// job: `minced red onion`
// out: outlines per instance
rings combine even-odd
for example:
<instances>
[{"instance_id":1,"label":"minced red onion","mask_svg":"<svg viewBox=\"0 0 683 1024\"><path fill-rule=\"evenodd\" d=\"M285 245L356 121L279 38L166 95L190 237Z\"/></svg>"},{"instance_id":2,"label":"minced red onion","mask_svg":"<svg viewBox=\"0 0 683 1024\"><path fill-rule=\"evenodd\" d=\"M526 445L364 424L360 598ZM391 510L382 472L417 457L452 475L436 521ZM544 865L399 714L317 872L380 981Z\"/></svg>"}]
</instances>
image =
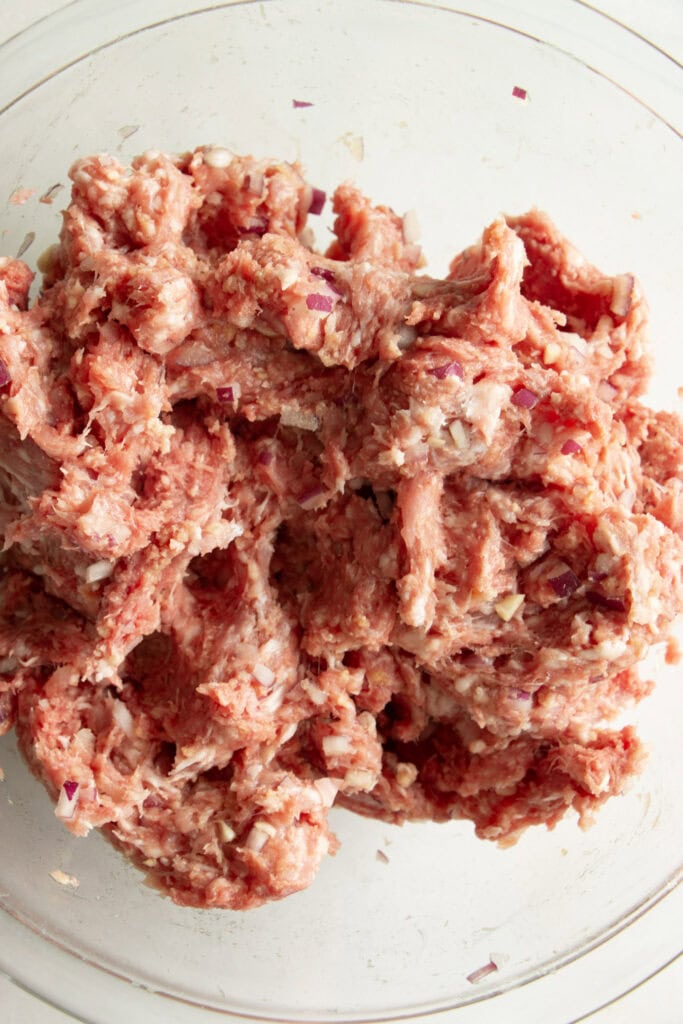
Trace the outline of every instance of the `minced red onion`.
<instances>
[{"instance_id":1,"label":"minced red onion","mask_svg":"<svg viewBox=\"0 0 683 1024\"><path fill-rule=\"evenodd\" d=\"M3 388L9 385L12 381L12 377L8 367L4 361L0 358L0 388Z\"/></svg>"},{"instance_id":2,"label":"minced red onion","mask_svg":"<svg viewBox=\"0 0 683 1024\"><path fill-rule=\"evenodd\" d=\"M625 612L626 608L625 602L620 598L610 597L599 592L590 590L586 592L586 597L589 602L595 606L606 611Z\"/></svg>"},{"instance_id":3,"label":"minced red onion","mask_svg":"<svg viewBox=\"0 0 683 1024\"><path fill-rule=\"evenodd\" d=\"M525 387L520 387L512 393L511 402L516 406L530 410L539 402L539 396Z\"/></svg>"},{"instance_id":4,"label":"minced red onion","mask_svg":"<svg viewBox=\"0 0 683 1024\"><path fill-rule=\"evenodd\" d=\"M251 194L257 196L262 196L265 182L264 173L256 172L245 175L244 184L247 191Z\"/></svg>"},{"instance_id":5,"label":"minced red onion","mask_svg":"<svg viewBox=\"0 0 683 1024\"><path fill-rule=\"evenodd\" d=\"M532 696L531 692L521 689L517 689L514 694L515 699L520 700L530 700Z\"/></svg>"},{"instance_id":6,"label":"minced red onion","mask_svg":"<svg viewBox=\"0 0 683 1024\"><path fill-rule=\"evenodd\" d=\"M324 492L324 488L318 484L314 484L302 492L297 499L300 506L306 509L312 508L315 504L317 500Z\"/></svg>"},{"instance_id":7,"label":"minced red onion","mask_svg":"<svg viewBox=\"0 0 683 1024\"><path fill-rule=\"evenodd\" d=\"M220 386L216 388L217 399L221 402L232 403L239 399L241 392L241 388L238 382L231 385Z\"/></svg>"},{"instance_id":8,"label":"minced red onion","mask_svg":"<svg viewBox=\"0 0 683 1024\"><path fill-rule=\"evenodd\" d=\"M336 280L334 272L330 269L318 266L309 268L312 275L322 279L336 291L337 291L336 284Z\"/></svg>"},{"instance_id":9,"label":"minced red onion","mask_svg":"<svg viewBox=\"0 0 683 1024\"><path fill-rule=\"evenodd\" d=\"M275 673L267 666L261 663L255 663L252 674L259 684L265 687L269 687L272 686L275 680Z\"/></svg>"},{"instance_id":10,"label":"minced red onion","mask_svg":"<svg viewBox=\"0 0 683 1024\"><path fill-rule=\"evenodd\" d=\"M261 218L242 230L243 234L252 235L259 237L261 237L267 233L269 228L268 220Z\"/></svg>"},{"instance_id":11,"label":"minced red onion","mask_svg":"<svg viewBox=\"0 0 683 1024\"><path fill-rule=\"evenodd\" d=\"M580 582L578 578L571 569L568 569L557 576L548 579L549 584L559 598L565 598L571 596L580 586Z\"/></svg>"},{"instance_id":12,"label":"minced red onion","mask_svg":"<svg viewBox=\"0 0 683 1024\"><path fill-rule=\"evenodd\" d=\"M583 448L578 442L571 438L568 438L563 444L561 448L561 452L563 455L576 454L580 454L583 452Z\"/></svg>"},{"instance_id":13,"label":"minced red onion","mask_svg":"<svg viewBox=\"0 0 683 1024\"><path fill-rule=\"evenodd\" d=\"M527 99L527 91L523 88L515 85L512 90L513 97L523 100Z\"/></svg>"},{"instance_id":14,"label":"minced red onion","mask_svg":"<svg viewBox=\"0 0 683 1024\"><path fill-rule=\"evenodd\" d=\"M321 214L325 204L326 198L326 192L318 188L314 187L312 189L312 196L309 208L309 213L313 215L317 215Z\"/></svg>"},{"instance_id":15,"label":"minced red onion","mask_svg":"<svg viewBox=\"0 0 683 1024\"><path fill-rule=\"evenodd\" d=\"M464 373L462 365L456 360L452 360L448 362L431 368L427 371L439 380L443 380L453 376L463 379Z\"/></svg>"},{"instance_id":16,"label":"minced red onion","mask_svg":"<svg viewBox=\"0 0 683 1024\"><path fill-rule=\"evenodd\" d=\"M411 209L405 213L402 219L402 231L404 240L406 244L411 245L418 242L421 234L419 222L416 211Z\"/></svg>"},{"instance_id":17,"label":"minced red onion","mask_svg":"<svg viewBox=\"0 0 683 1024\"><path fill-rule=\"evenodd\" d=\"M333 301L331 297L318 293L312 293L307 296L306 303L308 309L328 313L332 311L333 307Z\"/></svg>"},{"instance_id":18,"label":"minced red onion","mask_svg":"<svg viewBox=\"0 0 683 1024\"><path fill-rule=\"evenodd\" d=\"M630 274L623 274L614 278L611 302L609 307L611 312L620 317L626 317L630 311L632 303L634 284L634 277Z\"/></svg>"},{"instance_id":19,"label":"minced red onion","mask_svg":"<svg viewBox=\"0 0 683 1024\"><path fill-rule=\"evenodd\" d=\"M491 959L487 964L472 972L466 976L466 980L471 983L474 984L478 982L490 974L495 972L499 969L497 966Z\"/></svg>"},{"instance_id":20,"label":"minced red onion","mask_svg":"<svg viewBox=\"0 0 683 1024\"><path fill-rule=\"evenodd\" d=\"M607 380L602 380L598 385L597 390L597 394L599 398L607 403L611 403L618 393L617 389Z\"/></svg>"},{"instance_id":21,"label":"minced red onion","mask_svg":"<svg viewBox=\"0 0 683 1024\"><path fill-rule=\"evenodd\" d=\"M608 577L608 573L601 571L592 571L588 573L588 578L593 582L600 582L604 580Z\"/></svg>"},{"instance_id":22,"label":"minced red onion","mask_svg":"<svg viewBox=\"0 0 683 1024\"><path fill-rule=\"evenodd\" d=\"M315 104L309 101L304 101L293 99L292 101L292 105L295 109L311 107Z\"/></svg>"},{"instance_id":23,"label":"minced red onion","mask_svg":"<svg viewBox=\"0 0 683 1024\"><path fill-rule=\"evenodd\" d=\"M338 792L338 785L332 780L326 777L323 777L314 781L314 785L320 796L323 806L328 807L332 806Z\"/></svg>"},{"instance_id":24,"label":"minced red onion","mask_svg":"<svg viewBox=\"0 0 683 1024\"><path fill-rule=\"evenodd\" d=\"M269 466L272 462L274 457L272 452L268 449L264 449L259 452L257 459L258 463L264 466Z\"/></svg>"},{"instance_id":25,"label":"minced red onion","mask_svg":"<svg viewBox=\"0 0 683 1024\"><path fill-rule=\"evenodd\" d=\"M79 784L72 780L67 780L63 784L61 788L55 809L55 815L63 820L69 820L73 818L76 810L78 799Z\"/></svg>"}]
</instances>

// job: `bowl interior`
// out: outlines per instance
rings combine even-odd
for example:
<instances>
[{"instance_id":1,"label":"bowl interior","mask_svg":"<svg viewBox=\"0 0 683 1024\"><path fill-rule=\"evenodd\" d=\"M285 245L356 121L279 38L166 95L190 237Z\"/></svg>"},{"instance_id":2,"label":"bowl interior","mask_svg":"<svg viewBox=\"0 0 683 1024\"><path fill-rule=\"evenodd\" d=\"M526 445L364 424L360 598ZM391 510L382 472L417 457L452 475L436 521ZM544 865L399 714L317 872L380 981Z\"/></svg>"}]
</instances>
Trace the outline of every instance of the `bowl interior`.
<instances>
[{"instance_id":1,"label":"bowl interior","mask_svg":"<svg viewBox=\"0 0 683 1024\"><path fill-rule=\"evenodd\" d=\"M566 52L514 29L517 4L507 6L507 25L440 6L383 1L272 2L169 7L173 11L145 29L123 4L116 32L109 27L105 3L77 2L71 16L40 29L44 75L25 96L1 96L0 131L7 155L0 168L0 198L24 186L36 192L23 206L6 205L0 235L2 252L13 256L28 239L25 257L31 264L55 237L66 196L66 171L77 155L106 150L126 159L148 148L179 151L214 142L244 152L302 160L311 181L328 190L351 178L377 201L418 213L430 271L443 272L450 257L473 240L497 214L540 206L606 272L634 271L650 297L657 370L651 391L653 405L674 405L682 358L674 343L680 273L680 136L634 97ZM380 1019L466 1004L519 987L606 939L663 892L679 870L683 836L679 799L681 697L673 670L658 650L644 668L659 680L657 692L634 716L653 753L631 793L606 805L593 829L584 833L569 819L551 833L532 832L506 852L476 840L468 823L396 827L333 813L342 848L307 892L245 915L181 910L143 886L139 876L98 835L75 841L56 822L47 797L21 764L10 738L0 741L0 763L7 774L0 798L0 905L45 937L45 958L55 945L138 984L208 1007L245 1015L302 1020ZM500 969L475 987L466 976L492 958ZM61 888L48 875L56 868L79 878L79 889ZM49 206L38 198L57 184L65 185ZM324 216L317 227L318 242L325 247L329 222ZM570 17L572 3L558 4L554 18ZM0 966L12 972L12 955L4 946ZM514 85L527 90L525 102L512 95ZM65 51L82 56L63 68Z\"/></svg>"}]
</instances>

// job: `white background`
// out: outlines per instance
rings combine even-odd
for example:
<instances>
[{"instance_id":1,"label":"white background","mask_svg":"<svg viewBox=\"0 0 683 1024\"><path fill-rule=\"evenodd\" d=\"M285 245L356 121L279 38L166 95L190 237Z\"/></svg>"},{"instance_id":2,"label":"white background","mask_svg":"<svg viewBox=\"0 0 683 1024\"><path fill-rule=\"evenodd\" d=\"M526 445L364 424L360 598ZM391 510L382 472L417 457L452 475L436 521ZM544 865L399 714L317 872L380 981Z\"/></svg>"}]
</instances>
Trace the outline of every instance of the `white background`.
<instances>
[{"instance_id":1,"label":"white background","mask_svg":"<svg viewBox=\"0 0 683 1024\"><path fill-rule=\"evenodd\" d=\"M683 961L680 957L676 963L616 1003L588 1018L591 1024L679 1024L683 1019ZM683 0L593 0L592 6L609 14L648 38L683 62ZM0 1024L68 1024L73 1019L47 1006L0 976ZM15 0L0 0L0 43L36 20L63 6L63 0L23 0L20 6ZM432 1023L457 1024L457 1012L430 1018ZM492 1024L503 1024L493 1018L496 1011L492 1008ZM536 0L541 5L549 0ZM544 1024L540 1020L528 1024Z\"/></svg>"}]
</instances>

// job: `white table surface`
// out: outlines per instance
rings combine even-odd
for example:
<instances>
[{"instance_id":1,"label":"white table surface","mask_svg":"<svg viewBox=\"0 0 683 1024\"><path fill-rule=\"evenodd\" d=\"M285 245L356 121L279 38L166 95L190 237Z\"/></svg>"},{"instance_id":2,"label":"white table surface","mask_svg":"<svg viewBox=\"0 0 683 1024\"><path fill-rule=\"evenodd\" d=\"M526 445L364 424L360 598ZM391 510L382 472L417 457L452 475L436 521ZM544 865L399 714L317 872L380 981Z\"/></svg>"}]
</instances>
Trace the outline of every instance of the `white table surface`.
<instances>
[{"instance_id":1,"label":"white table surface","mask_svg":"<svg viewBox=\"0 0 683 1024\"><path fill-rule=\"evenodd\" d=\"M680 1024L683 1020L683 956L672 965L612 1005L586 1018L590 1024ZM609 14L647 37L683 62L683 0L592 0L592 6ZM0 1024L72 1024L74 1019L52 1008L0 977ZM0 0L0 43L37 20L64 5L64 0L12 0ZM457 1012L430 1019L434 1023L457 1024ZM503 1024L491 1016L492 1024ZM543 1022L530 1021L530 1024L543 1024ZM548 0L536 0L542 4Z\"/></svg>"}]
</instances>

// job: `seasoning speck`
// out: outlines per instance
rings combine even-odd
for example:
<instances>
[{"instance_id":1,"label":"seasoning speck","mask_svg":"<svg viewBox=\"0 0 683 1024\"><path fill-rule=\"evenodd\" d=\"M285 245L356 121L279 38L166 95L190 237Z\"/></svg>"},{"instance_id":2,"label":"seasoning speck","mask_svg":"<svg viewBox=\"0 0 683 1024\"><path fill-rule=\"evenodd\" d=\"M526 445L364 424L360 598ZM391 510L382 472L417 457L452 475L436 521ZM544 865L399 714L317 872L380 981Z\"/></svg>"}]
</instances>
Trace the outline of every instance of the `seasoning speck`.
<instances>
[{"instance_id":1,"label":"seasoning speck","mask_svg":"<svg viewBox=\"0 0 683 1024\"><path fill-rule=\"evenodd\" d=\"M54 870L49 873L51 878L59 884L63 886L67 886L76 889L79 887L80 883L77 878L60 870Z\"/></svg>"}]
</instances>

